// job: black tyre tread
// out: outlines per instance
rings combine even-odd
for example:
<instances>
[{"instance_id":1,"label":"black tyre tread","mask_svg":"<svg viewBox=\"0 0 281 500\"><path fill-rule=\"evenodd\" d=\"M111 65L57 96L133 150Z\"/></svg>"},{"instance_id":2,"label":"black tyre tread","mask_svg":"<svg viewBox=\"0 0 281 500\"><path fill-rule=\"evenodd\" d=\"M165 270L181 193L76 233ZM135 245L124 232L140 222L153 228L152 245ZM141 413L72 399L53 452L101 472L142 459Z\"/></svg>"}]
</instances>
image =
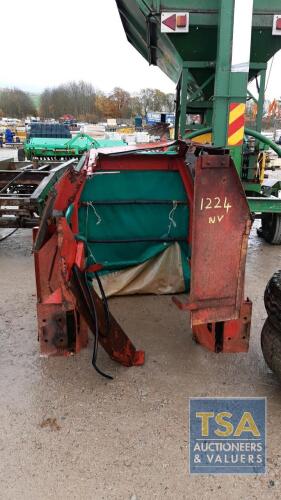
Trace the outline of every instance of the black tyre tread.
<instances>
[{"instance_id":1,"label":"black tyre tread","mask_svg":"<svg viewBox=\"0 0 281 500\"><path fill-rule=\"evenodd\" d=\"M19 148L18 151L18 161L25 161L25 152L23 148Z\"/></svg>"},{"instance_id":2,"label":"black tyre tread","mask_svg":"<svg viewBox=\"0 0 281 500\"><path fill-rule=\"evenodd\" d=\"M272 244L279 245L281 244L281 218L280 214L275 214L276 216L276 227L274 236L271 242Z\"/></svg>"},{"instance_id":3,"label":"black tyre tread","mask_svg":"<svg viewBox=\"0 0 281 500\"><path fill-rule=\"evenodd\" d=\"M265 213L263 214L262 215L262 236L268 243L276 245L280 245L281 243L281 214L271 213Z\"/></svg>"},{"instance_id":4,"label":"black tyre tread","mask_svg":"<svg viewBox=\"0 0 281 500\"><path fill-rule=\"evenodd\" d=\"M269 318L267 318L264 324L261 334L261 346L264 358L268 366L275 374L281 383L281 336L279 331L270 323Z\"/></svg>"},{"instance_id":5,"label":"black tyre tread","mask_svg":"<svg viewBox=\"0 0 281 500\"><path fill-rule=\"evenodd\" d=\"M264 295L264 301L265 307L269 317L271 323L274 324L277 329L281 328L281 269L275 273L269 281L266 287Z\"/></svg>"}]
</instances>

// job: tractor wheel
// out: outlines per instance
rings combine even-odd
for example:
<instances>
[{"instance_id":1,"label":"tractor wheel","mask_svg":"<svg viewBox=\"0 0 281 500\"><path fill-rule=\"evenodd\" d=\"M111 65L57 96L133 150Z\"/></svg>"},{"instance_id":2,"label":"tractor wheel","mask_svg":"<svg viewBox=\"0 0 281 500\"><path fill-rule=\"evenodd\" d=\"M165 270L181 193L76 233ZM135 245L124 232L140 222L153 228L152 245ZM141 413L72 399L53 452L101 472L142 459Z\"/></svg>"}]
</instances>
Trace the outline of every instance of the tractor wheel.
<instances>
[{"instance_id":1,"label":"tractor wheel","mask_svg":"<svg viewBox=\"0 0 281 500\"><path fill-rule=\"evenodd\" d=\"M21 149L18 149L18 161L25 161L25 152L23 148L19 148Z\"/></svg>"},{"instance_id":2,"label":"tractor wheel","mask_svg":"<svg viewBox=\"0 0 281 500\"><path fill-rule=\"evenodd\" d=\"M268 366L275 374L281 382L281 339L280 328L279 331L271 324L268 317L264 324L261 335L261 346L264 358Z\"/></svg>"},{"instance_id":3,"label":"tractor wheel","mask_svg":"<svg viewBox=\"0 0 281 500\"><path fill-rule=\"evenodd\" d=\"M281 214L271 213L262 213L262 222L260 234L267 242L272 244L277 245L281 244Z\"/></svg>"},{"instance_id":4,"label":"tractor wheel","mask_svg":"<svg viewBox=\"0 0 281 500\"><path fill-rule=\"evenodd\" d=\"M281 333L281 269L275 273L269 281L266 287L264 295L264 301L265 307L269 317L269 321L276 327L274 328L280 329L280 335Z\"/></svg>"}]
</instances>

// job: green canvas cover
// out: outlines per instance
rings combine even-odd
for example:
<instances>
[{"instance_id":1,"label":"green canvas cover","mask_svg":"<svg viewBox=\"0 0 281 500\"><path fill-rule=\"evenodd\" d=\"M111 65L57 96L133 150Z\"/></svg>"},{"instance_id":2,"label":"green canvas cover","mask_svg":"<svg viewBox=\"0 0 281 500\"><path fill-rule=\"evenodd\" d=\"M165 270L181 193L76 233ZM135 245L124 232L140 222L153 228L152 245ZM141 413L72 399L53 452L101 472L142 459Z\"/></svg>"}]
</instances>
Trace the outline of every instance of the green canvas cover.
<instances>
[{"instance_id":1,"label":"green canvas cover","mask_svg":"<svg viewBox=\"0 0 281 500\"><path fill-rule=\"evenodd\" d=\"M140 264L160 254L175 241L164 242L156 240L161 239L178 239L181 250L183 272L186 290L189 290L190 272L188 260L190 252L186 239L188 234L189 212L185 190L178 172L172 171L112 171L110 172L97 172L87 179L81 197L81 202L88 202L87 206L80 206L79 211L79 227L80 235L87 240L88 254L88 265L94 262L102 264L106 273L123 269ZM114 201L161 200L171 200L169 204L95 204L91 202ZM112 240L129 240L131 239L147 239L151 241L137 242L116 242L112 243ZM111 241L107 243L91 243L91 240ZM186 204L178 204L179 200Z\"/></svg>"}]
</instances>

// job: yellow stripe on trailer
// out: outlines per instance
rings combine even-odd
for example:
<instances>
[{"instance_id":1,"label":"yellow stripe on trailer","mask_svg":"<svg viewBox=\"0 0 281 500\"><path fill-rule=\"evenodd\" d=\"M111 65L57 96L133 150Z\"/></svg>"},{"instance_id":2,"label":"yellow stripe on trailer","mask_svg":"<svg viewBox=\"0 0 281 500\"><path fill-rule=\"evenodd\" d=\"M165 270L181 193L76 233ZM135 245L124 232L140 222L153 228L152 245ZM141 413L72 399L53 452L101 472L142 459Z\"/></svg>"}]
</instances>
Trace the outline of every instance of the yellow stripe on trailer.
<instances>
[{"instance_id":1,"label":"yellow stripe on trailer","mask_svg":"<svg viewBox=\"0 0 281 500\"><path fill-rule=\"evenodd\" d=\"M232 102L229 106L228 132L228 140L227 142L228 146L240 146L243 144L245 121L245 111L246 107L245 103L240 103Z\"/></svg>"},{"instance_id":2,"label":"yellow stripe on trailer","mask_svg":"<svg viewBox=\"0 0 281 500\"><path fill-rule=\"evenodd\" d=\"M238 118L245 113L245 104L243 103L239 103L235 108L230 111L229 116L229 125L231 124Z\"/></svg>"},{"instance_id":3,"label":"yellow stripe on trailer","mask_svg":"<svg viewBox=\"0 0 281 500\"><path fill-rule=\"evenodd\" d=\"M239 145L243 142L244 132L244 126L241 127L241 128L232 135L228 137L228 145L230 146L234 146Z\"/></svg>"}]
</instances>

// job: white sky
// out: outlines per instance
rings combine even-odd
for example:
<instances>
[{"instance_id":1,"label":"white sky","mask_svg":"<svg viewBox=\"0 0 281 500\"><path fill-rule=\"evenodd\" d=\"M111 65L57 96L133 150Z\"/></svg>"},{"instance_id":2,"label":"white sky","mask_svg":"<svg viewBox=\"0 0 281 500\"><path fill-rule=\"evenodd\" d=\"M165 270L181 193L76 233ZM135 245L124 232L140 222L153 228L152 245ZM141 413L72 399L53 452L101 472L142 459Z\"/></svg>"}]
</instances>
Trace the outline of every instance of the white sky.
<instances>
[{"instance_id":1,"label":"white sky","mask_svg":"<svg viewBox=\"0 0 281 500\"><path fill-rule=\"evenodd\" d=\"M16 86L28 91L40 91L47 86L54 86L70 80L84 80L90 82L96 87L107 92L117 85L129 91L136 91L145 87L155 87L167 92L173 92L175 86L161 70L148 64L144 59L127 41L114 0L12 0L12 2L1 0L0 19L2 47L0 63L1 67L0 86Z\"/></svg>"},{"instance_id":2,"label":"white sky","mask_svg":"<svg viewBox=\"0 0 281 500\"><path fill-rule=\"evenodd\" d=\"M40 91L49 86L53 86L72 80L83 80L91 82L95 87L108 92L115 86L119 86L129 91L133 92L145 87L156 87L165 92L174 92L174 84L161 70L148 64L136 50L127 41L114 0L23 0L14 0L10 2L6 1L1 2L0 19L2 47L0 62L1 66L0 87L16 86L28 91ZM281 51L275 57L267 92L267 98L281 97L280 69L281 65Z\"/></svg>"}]
</instances>

